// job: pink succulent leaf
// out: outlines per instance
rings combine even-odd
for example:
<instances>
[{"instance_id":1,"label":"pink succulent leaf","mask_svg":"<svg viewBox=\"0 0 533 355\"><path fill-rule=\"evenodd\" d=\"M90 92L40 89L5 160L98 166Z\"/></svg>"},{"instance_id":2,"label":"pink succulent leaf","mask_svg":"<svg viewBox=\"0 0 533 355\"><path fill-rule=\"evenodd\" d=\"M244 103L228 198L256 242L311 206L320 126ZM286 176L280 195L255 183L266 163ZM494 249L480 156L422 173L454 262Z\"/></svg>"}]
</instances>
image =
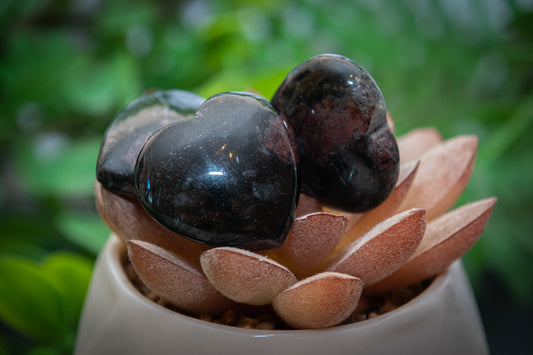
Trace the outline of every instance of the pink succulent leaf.
<instances>
[{"instance_id":1,"label":"pink succulent leaf","mask_svg":"<svg viewBox=\"0 0 533 355\"><path fill-rule=\"evenodd\" d=\"M299 198L297 207L295 215L297 217L295 218L312 213L318 212L322 212L322 208L318 201L317 200L302 193Z\"/></svg>"},{"instance_id":2,"label":"pink succulent leaf","mask_svg":"<svg viewBox=\"0 0 533 355\"><path fill-rule=\"evenodd\" d=\"M284 291L274 298L273 303L274 310L286 323L296 328L324 328L336 325L348 318L351 313L355 310L362 292L363 284L361 280L352 276L334 272L324 272L310 277L301 281Z\"/></svg>"},{"instance_id":3,"label":"pink succulent leaf","mask_svg":"<svg viewBox=\"0 0 533 355\"><path fill-rule=\"evenodd\" d=\"M387 111L386 116L387 123L393 132L395 131L395 124L392 115L388 112Z\"/></svg>"},{"instance_id":4,"label":"pink succulent leaf","mask_svg":"<svg viewBox=\"0 0 533 355\"><path fill-rule=\"evenodd\" d=\"M326 212L341 216L343 216L347 221L347 230L351 229L354 225L358 223L360 219L364 216L365 212L357 213L352 213L338 210L334 209L324 206L323 209Z\"/></svg>"},{"instance_id":5,"label":"pink succulent leaf","mask_svg":"<svg viewBox=\"0 0 533 355\"><path fill-rule=\"evenodd\" d=\"M426 151L442 142L442 138L439 132L433 128L419 128L421 129L416 129L398 138L398 144L400 155L400 163L403 164L414 160L418 160Z\"/></svg>"},{"instance_id":6,"label":"pink succulent leaf","mask_svg":"<svg viewBox=\"0 0 533 355\"><path fill-rule=\"evenodd\" d=\"M403 265L413 254L421 242L426 226L426 211L422 209L412 209L393 216L378 224L366 234L351 244L335 263L328 270L343 273L358 277L363 281L365 287L377 282L391 274Z\"/></svg>"},{"instance_id":7,"label":"pink succulent leaf","mask_svg":"<svg viewBox=\"0 0 533 355\"><path fill-rule=\"evenodd\" d=\"M207 278L215 288L227 297L237 302L253 305L261 305L270 304L273 298L282 291L298 281L292 272L282 265L265 256L241 249L230 247L219 247L208 250L201 255L200 260L202 268Z\"/></svg>"},{"instance_id":8,"label":"pink succulent leaf","mask_svg":"<svg viewBox=\"0 0 533 355\"><path fill-rule=\"evenodd\" d=\"M477 137L470 135L465 135L450 139L435 146L420 157L420 164L412 185L398 210L401 211L412 208L423 208L427 210L427 219L431 220L446 212L454 205L469 181L472 171L478 143Z\"/></svg>"},{"instance_id":9,"label":"pink succulent leaf","mask_svg":"<svg viewBox=\"0 0 533 355\"><path fill-rule=\"evenodd\" d=\"M208 250L207 246L191 241L172 231L164 227L149 216L137 200L132 200L112 192L96 181L95 188L95 194L96 206L102 218L113 232L117 235L125 242L132 240L142 240L159 246L176 254L199 267L199 257L203 251Z\"/></svg>"},{"instance_id":10,"label":"pink succulent leaf","mask_svg":"<svg viewBox=\"0 0 533 355\"><path fill-rule=\"evenodd\" d=\"M191 312L216 314L221 313L226 309L233 306L233 302L222 295L213 287L198 268L170 251L148 242L136 240L129 240L127 244L128 255L132 265L141 280L152 292L171 304L181 309Z\"/></svg>"},{"instance_id":11,"label":"pink succulent leaf","mask_svg":"<svg viewBox=\"0 0 533 355\"><path fill-rule=\"evenodd\" d=\"M346 231L347 221L345 217L325 212L318 212L296 218L289 234L281 247L274 251L281 262L297 274L303 273L318 264L333 250Z\"/></svg>"},{"instance_id":12,"label":"pink succulent leaf","mask_svg":"<svg viewBox=\"0 0 533 355\"><path fill-rule=\"evenodd\" d=\"M369 293L380 293L399 288L422 281L437 275L442 272L452 263L463 255L477 242L485 228L497 198L490 198L468 204L447 213L436 219L428 224L424 238L415 252L405 265L388 277L367 289Z\"/></svg>"}]
</instances>

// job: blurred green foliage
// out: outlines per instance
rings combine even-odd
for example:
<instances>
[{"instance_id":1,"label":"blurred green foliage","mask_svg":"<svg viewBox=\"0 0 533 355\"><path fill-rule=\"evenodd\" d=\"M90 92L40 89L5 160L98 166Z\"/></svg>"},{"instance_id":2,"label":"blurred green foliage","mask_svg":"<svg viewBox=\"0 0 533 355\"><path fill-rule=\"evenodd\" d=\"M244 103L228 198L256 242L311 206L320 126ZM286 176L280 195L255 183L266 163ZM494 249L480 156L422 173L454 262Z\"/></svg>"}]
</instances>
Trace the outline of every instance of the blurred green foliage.
<instances>
[{"instance_id":1,"label":"blurred green foliage","mask_svg":"<svg viewBox=\"0 0 533 355\"><path fill-rule=\"evenodd\" d=\"M7 0L0 2L0 330L0 353L70 353L75 336L76 325L94 259L109 233L98 217L92 201L92 187L99 142L107 125L125 104L151 88L191 90L207 97L221 91L254 89L269 99L287 72L299 63L316 54L330 52L347 55L368 69L382 88L399 135L417 126L436 126L446 138L459 134L477 134L481 139L474 175L460 203L497 195L499 199L483 238L464 258L478 297L483 297L483 273L495 273L518 303L533 301L533 242L530 219L533 203L531 151L533 144L528 134L533 127L533 2L528 0L458 1L437 0L371 1L316 0L291 2L258 0L195 0L176 2L73 0Z\"/></svg>"}]
</instances>

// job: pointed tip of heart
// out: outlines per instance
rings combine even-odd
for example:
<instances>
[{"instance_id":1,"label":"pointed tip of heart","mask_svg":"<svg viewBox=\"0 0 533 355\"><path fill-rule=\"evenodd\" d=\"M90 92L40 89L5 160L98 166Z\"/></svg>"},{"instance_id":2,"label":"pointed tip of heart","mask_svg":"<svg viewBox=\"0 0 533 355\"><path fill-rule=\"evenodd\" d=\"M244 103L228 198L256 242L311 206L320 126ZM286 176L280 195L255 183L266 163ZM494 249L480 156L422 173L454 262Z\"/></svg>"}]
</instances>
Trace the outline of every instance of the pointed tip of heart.
<instances>
[{"instance_id":1,"label":"pointed tip of heart","mask_svg":"<svg viewBox=\"0 0 533 355\"><path fill-rule=\"evenodd\" d=\"M297 283L284 291L274 298L273 303L274 310L285 322L293 327L303 329L308 329L325 328L337 325L349 317L350 314L355 310L362 292L363 284L361 280L356 277L334 272L324 272L305 279Z\"/></svg>"},{"instance_id":2,"label":"pointed tip of heart","mask_svg":"<svg viewBox=\"0 0 533 355\"><path fill-rule=\"evenodd\" d=\"M262 255L232 247L219 247L208 250L202 254L200 260L202 268L207 278L216 289L228 298L238 302L253 305L262 305L269 304L276 295L296 282L296 277L286 268L280 264Z\"/></svg>"},{"instance_id":3,"label":"pointed tip of heart","mask_svg":"<svg viewBox=\"0 0 533 355\"><path fill-rule=\"evenodd\" d=\"M133 267L142 282L155 294L174 306L187 311L201 313L219 313L231 306L232 302L220 294L208 281L198 268L169 251L151 243L137 240L129 240L127 244L128 256Z\"/></svg>"}]
</instances>

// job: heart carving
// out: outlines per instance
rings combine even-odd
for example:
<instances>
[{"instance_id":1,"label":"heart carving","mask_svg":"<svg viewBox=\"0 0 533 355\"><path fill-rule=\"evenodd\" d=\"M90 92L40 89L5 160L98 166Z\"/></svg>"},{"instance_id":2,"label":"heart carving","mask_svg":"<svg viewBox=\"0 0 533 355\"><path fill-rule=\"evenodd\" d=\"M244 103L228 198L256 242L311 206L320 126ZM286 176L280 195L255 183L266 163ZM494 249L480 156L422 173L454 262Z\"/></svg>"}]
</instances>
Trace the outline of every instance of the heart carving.
<instances>
[{"instance_id":1,"label":"heart carving","mask_svg":"<svg viewBox=\"0 0 533 355\"><path fill-rule=\"evenodd\" d=\"M281 245L291 227L299 194L299 180L297 157L291 128L266 99L250 93L233 92L215 95L206 100L199 108L192 119L168 125L150 137L139 154L135 168L135 184L139 201L151 216L161 224L192 240L213 246L237 246L252 250L277 248Z\"/></svg>"}]
</instances>

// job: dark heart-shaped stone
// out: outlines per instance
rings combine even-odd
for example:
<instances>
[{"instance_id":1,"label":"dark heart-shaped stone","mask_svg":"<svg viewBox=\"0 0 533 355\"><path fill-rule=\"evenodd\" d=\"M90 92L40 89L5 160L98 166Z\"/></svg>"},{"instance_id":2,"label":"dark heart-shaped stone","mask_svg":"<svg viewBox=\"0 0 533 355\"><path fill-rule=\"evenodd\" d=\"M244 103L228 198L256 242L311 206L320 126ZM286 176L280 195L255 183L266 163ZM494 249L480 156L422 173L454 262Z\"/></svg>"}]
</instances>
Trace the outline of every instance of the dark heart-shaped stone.
<instances>
[{"instance_id":1,"label":"dark heart-shaped stone","mask_svg":"<svg viewBox=\"0 0 533 355\"><path fill-rule=\"evenodd\" d=\"M275 248L281 245L291 226L299 194L297 162L292 131L267 100L249 93L225 93L212 96L197 111L195 119L167 126L152 136L139 154L135 171L136 185L139 200L151 216L165 226L190 239L213 246L237 246L254 250Z\"/></svg>"},{"instance_id":2,"label":"dark heart-shaped stone","mask_svg":"<svg viewBox=\"0 0 533 355\"><path fill-rule=\"evenodd\" d=\"M362 67L345 57L327 54L314 57L303 63L290 72L279 87L272 100L273 106L286 116L294 129L299 149L303 192L332 207L353 212L362 212L378 206L387 198L395 185L399 170L399 157L396 139L386 121L386 106L382 93L373 79Z\"/></svg>"},{"instance_id":3,"label":"dark heart-shaped stone","mask_svg":"<svg viewBox=\"0 0 533 355\"><path fill-rule=\"evenodd\" d=\"M156 131L169 124L192 118L197 109L206 99L193 93L180 90L166 90L144 95L133 101L122 110L110 125L106 132L101 146L97 163L97 180L107 188L114 191L131 197L135 197L134 178L134 167L138 154L148 138Z\"/></svg>"}]
</instances>

